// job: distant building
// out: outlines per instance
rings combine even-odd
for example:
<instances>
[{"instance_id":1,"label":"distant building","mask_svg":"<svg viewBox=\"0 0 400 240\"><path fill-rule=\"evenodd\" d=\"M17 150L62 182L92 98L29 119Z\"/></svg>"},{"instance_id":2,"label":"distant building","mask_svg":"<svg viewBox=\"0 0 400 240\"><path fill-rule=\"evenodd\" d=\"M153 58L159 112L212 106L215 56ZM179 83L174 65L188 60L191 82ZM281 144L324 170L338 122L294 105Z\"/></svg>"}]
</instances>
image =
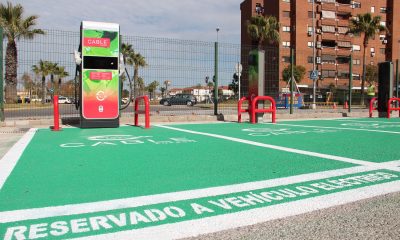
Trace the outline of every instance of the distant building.
<instances>
[{"instance_id":1,"label":"distant building","mask_svg":"<svg viewBox=\"0 0 400 240\"><path fill-rule=\"evenodd\" d=\"M245 0L240 4L241 14L241 28L242 62L245 70L247 63L247 57L252 41L247 32L247 21L254 15L275 16L281 25L279 32L281 39L279 46L272 46L265 42L266 52L266 72L265 89L267 95L275 95L287 86L282 80L282 70L290 64L290 46L294 47L296 53L295 64L304 66L308 71L301 84L303 92L312 92L313 83L309 76L313 66L313 33L316 33L316 68L319 72L318 87L327 89L331 84L344 89L348 87L349 77L349 55L353 52L353 87L360 89L360 81L362 73L363 41L362 37L346 35L345 33L349 30L349 20L359 14L369 13L381 16L381 24L386 26L390 32L390 36L384 33L376 35L375 39L371 39L366 50L366 63L375 65L379 62L386 61L394 61L400 57L400 0L357 0L353 1L347 0L315 0L315 32L312 27L312 0ZM242 79L244 89L247 84L247 77L244 72Z\"/></svg>"}]
</instances>

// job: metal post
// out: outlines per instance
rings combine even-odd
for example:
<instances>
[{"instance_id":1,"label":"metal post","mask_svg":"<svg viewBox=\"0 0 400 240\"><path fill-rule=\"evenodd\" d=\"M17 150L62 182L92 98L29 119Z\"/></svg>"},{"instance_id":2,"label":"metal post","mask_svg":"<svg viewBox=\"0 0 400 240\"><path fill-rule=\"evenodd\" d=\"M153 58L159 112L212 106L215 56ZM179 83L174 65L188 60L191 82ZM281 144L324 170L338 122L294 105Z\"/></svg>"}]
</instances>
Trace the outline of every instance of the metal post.
<instances>
[{"instance_id":1,"label":"metal post","mask_svg":"<svg viewBox=\"0 0 400 240\"><path fill-rule=\"evenodd\" d=\"M399 76L400 78L399 73L399 59L397 59L396 62L396 97L399 98Z\"/></svg>"},{"instance_id":2,"label":"metal post","mask_svg":"<svg viewBox=\"0 0 400 240\"><path fill-rule=\"evenodd\" d=\"M240 81L241 75L240 62L236 63L238 64L238 100L242 99L241 98L241 85Z\"/></svg>"},{"instance_id":3,"label":"metal post","mask_svg":"<svg viewBox=\"0 0 400 240\"><path fill-rule=\"evenodd\" d=\"M313 13L312 20L312 26L313 44L313 71L317 70L316 69L316 62L315 64L316 58L316 53L315 49L316 41L315 32L316 34L315 27L315 5L314 0L312 0L312 15ZM311 107L312 109L316 109L316 83L317 79L313 80L313 102Z\"/></svg>"},{"instance_id":4,"label":"metal post","mask_svg":"<svg viewBox=\"0 0 400 240\"><path fill-rule=\"evenodd\" d=\"M214 87L214 115L218 115L218 42L215 42L215 55L214 74L215 78Z\"/></svg>"},{"instance_id":5,"label":"metal post","mask_svg":"<svg viewBox=\"0 0 400 240\"><path fill-rule=\"evenodd\" d=\"M349 99L348 110L349 114L351 112L352 98L352 89L353 73L353 60L352 53L349 57L350 60L349 65Z\"/></svg>"},{"instance_id":6,"label":"metal post","mask_svg":"<svg viewBox=\"0 0 400 240\"><path fill-rule=\"evenodd\" d=\"M0 27L0 121L3 122L4 122L5 118L4 113L4 91L3 66L3 29L4 28Z\"/></svg>"},{"instance_id":7,"label":"metal post","mask_svg":"<svg viewBox=\"0 0 400 240\"><path fill-rule=\"evenodd\" d=\"M294 50L295 49L291 48L291 70L290 87L290 97L291 95L290 102L290 114L293 114L293 110L294 94Z\"/></svg>"}]
</instances>

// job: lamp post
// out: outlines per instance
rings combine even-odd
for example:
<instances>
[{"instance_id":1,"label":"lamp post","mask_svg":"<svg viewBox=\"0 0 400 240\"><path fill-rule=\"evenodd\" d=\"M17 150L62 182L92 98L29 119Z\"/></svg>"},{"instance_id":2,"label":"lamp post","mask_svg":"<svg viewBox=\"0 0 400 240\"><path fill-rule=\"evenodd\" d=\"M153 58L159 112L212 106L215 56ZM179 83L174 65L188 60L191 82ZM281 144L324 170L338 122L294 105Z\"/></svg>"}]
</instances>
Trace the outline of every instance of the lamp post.
<instances>
[{"instance_id":1,"label":"lamp post","mask_svg":"<svg viewBox=\"0 0 400 240\"><path fill-rule=\"evenodd\" d=\"M315 65L316 58L316 54L315 47L316 41L315 32L316 34L315 27L315 5L314 0L312 0L312 27L313 45L313 72L315 72L316 68L316 63ZM316 109L316 83L317 79L313 79L313 102L311 106L312 109Z\"/></svg>"},{"instance_id":2,"label":"lamp post","mask_svg":"<svg viewBox=\"0 0 400 240\"><path fill-rule=\"evenodd\" d=\"M214 73L215 78L214 87L214 115L218 115L218 39L218 33L220 29L219 27L216 28L217 36L217 40L215 43L215 56Z\"/></svg>"}]
</instances>

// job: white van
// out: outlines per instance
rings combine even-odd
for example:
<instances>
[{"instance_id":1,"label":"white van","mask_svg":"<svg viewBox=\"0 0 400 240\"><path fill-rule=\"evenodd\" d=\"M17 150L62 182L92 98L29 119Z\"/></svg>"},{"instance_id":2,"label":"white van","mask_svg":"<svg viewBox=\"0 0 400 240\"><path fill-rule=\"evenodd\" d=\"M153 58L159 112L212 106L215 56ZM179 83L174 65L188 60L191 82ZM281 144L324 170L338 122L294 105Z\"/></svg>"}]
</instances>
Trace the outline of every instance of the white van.
<instances>
[{"instance_id":1,"label":"white van","mask_svg":"<svg viewBox=\"0 0 400 240\"><path fill-rule=\"evenodd\" d=\"M61 96L59 96L58 101L59 104L71 104L71 100L69 98Z\"/></svg>"}]
</instances>

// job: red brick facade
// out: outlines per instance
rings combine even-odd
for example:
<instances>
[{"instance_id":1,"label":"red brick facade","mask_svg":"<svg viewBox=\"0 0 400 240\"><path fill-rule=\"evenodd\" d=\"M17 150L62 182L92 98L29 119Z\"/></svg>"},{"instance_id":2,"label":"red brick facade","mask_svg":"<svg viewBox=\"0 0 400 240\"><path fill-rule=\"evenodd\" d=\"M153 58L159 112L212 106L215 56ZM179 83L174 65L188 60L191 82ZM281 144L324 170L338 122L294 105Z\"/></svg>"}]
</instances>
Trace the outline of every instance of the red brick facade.
<instances>
[{"instance_id":1,"label":"red brick facade","mask_svg":"<svg viewBox=\"0 0 400 240\"><path fill-rule=\"evenodd\" d=\"M323 77L318 83L319 88L328 88L332 83L339 88L346 88L348 81L349 64L346 59L352 52L354 66L353 71L354 77L353 86L360 86L362 72L363 40L362 36L351 37L345 34L349 26L349 19L359 14L370 13L374 16L379 14L390 32L390 36L383 33L378 33L375 38L370 40L366 51L367 59L366 63L375 65L383 61L394 61L400 57L400 13L400 4L400 0L315 0L316 58L316 68ZM247 22L251 17L256 15L256 4L263 6L265 16L275 16L281 25L280 30L281 43L276 47L279 51L279 61L276 69L279 73L279 82L275 79L275 84L279 84L279 90L287 84L282 81L282 70L289 64L290 54L289 45L294 47L296 54L295 61L296 65L303 65L307 70L306 76L300 84L312 89L312 80L310 80L308 71L312 71L312 50L313 34L312 27L312 0L245 0L240 4L241 14L241 40L242 46L251 45L251 40L247 32ZM246 50L241 52L246 55ZM265 42L267 50L269 48Z\"/></svg>"}]
</instances>

